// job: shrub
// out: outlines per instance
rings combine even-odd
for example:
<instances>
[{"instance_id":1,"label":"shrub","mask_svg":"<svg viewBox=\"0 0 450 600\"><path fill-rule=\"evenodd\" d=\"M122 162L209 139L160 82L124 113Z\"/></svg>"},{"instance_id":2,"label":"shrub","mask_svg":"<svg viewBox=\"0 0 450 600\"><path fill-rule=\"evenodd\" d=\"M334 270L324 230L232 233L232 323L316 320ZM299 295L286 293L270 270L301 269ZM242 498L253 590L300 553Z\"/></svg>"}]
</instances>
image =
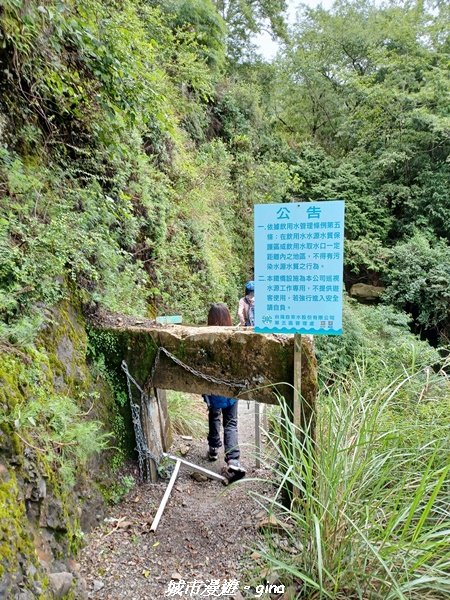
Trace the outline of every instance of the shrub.
<instances>
[{"instance_id":1,"label":"shrub","mask_svg":"<svg viewBox=\"0 0 450 600\"><path fill-rule=\"evenodd\" d=\"M0 427L8 425L24 444L36 452L38 460L46 469L59 472L63 484L68 488L74 486L77 470L87 463L88 459L94 454L107 448L110 435L102 432L102 424L96 421L87 419L82 413L74 400L67 396L49 393L46 389L35 390L35 395L25 402L16 404L9 414L0 415Z\"/></svg>"},{"instance_id":2,"label":"shrub","mask_svg":"<svg viewBox=\"0 0 450 600\"><path fill-rule=\"evenodd\" d=\"M436 327L441 330L448 325L448 317L450 310L450 248L444 240L439 241L427 238L424 234L417 233L410 240L396 245L392 250L388 266L385 299L396 306L415 313L418 323L424 327L429 328Z\"/></svg>"},{"instance_id":3,"label":"shrub","mask_svg":"<svg viewBox=\"0 0 450 600\"><path fill-rule=\"evenodd\" d=\"M407 373L415 372L430 365L437 366L442 362L439 352L410 332L409 325L411 318L389 305L368 306L359 304L353 300L346 298L344 304L343 335L338 338L327 336L317 336L315 340L321 381L326 382L344 377L348 373L354 372L355 366L366 377L366 386L376 389Z\"/></svg>"}]
</instances>

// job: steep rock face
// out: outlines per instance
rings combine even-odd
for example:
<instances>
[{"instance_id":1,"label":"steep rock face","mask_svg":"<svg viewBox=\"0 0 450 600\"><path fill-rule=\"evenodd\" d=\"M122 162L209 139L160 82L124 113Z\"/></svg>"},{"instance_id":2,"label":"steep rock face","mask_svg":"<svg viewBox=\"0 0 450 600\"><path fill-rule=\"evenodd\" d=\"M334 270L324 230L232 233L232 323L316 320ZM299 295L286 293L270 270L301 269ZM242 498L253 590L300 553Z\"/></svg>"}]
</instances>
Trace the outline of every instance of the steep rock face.
<instances>
[{"instance_id":1,"label":"steep rock face","mask_svg":"<svg viewBox=\"0 0 450 600\"><path fill-rule=\"evenodd\" d=\"M82 531L93 525L102 514L104 501L87 473L95 473L106 466L81 437L93 431L101 432L101 426L91 424L101 420L107 429L115 413L114 402L110 388L99 375L94 379L86 363L87 339L85 324L80 312L70 302L64 302L58 308L48 312L46 323L34 345L25 351L19 351L11 347L3 347L0 356L0 598L44 598L61 597L61 589L79 598L84 598L83 582L71 577L65 561L76 552L82 538ZM67 589L59 584L61 577L51 577L51 574L66 573L64 582L71 582Z\"/></svg>"}]
</instances>

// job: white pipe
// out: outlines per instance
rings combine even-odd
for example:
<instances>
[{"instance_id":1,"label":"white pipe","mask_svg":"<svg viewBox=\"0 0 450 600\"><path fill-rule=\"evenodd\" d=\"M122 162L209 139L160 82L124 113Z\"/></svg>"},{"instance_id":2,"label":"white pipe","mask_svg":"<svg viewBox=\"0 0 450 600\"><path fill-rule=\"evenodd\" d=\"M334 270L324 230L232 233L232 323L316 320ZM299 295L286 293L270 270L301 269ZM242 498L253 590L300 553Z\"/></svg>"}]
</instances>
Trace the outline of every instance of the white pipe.
<instances>
[{"instance_id":1,"label":"white pipe","mask_svg":"<svg viewBox=\"0 0 450 600\"><path fill-rule=\"evenodd\" d=\"M209 470L205 468L189 462L182 458L166 453L162 453L162 455L172 460L181 462L192 470L198 472L202 473L206 475L210 478L215 479L219 481L228 481L225 477L215 472Z\"/></svg>"},{"instance_id":2,"label":"white pipe","mask_svg":"<svg viewBox=\"0 0 450 600\"><path fill-rule=\"evenodd\" d=\"M157 512L151 526L150 531L156 531L161 517L170 495L172 489L174 484L177 477L181 462L180 459L176 459L176 463L169 482Z\"/></svg>"}]
</instances>

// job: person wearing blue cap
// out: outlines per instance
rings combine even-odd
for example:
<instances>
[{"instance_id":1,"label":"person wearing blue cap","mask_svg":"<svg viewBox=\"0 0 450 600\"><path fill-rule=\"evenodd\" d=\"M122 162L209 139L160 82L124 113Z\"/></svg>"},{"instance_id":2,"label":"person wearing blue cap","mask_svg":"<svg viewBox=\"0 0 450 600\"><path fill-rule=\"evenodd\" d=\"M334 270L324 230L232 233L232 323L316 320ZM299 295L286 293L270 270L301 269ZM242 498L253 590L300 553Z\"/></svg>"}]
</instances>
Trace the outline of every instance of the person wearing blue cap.
<instances>
[{"instance_id":1,"label":"person wearing blue cap","mask_svg":"<svg viewBox=\"0 0 450 600\"><path fill-rule=\"evenodd\" d=\"M239 300L238 315L239 321L241 326L254 326L255 322L254 313L254 281L248 281L245 285L245 296Z\"/></svg>"}]
</instances>

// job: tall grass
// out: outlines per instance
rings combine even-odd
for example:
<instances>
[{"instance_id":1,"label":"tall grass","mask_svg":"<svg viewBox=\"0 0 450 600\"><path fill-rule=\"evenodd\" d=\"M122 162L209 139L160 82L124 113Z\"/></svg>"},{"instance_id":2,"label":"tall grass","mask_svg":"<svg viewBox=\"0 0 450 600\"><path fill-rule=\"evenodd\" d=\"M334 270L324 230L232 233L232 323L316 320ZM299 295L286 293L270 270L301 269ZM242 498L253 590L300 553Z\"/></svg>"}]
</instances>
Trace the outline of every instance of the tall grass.
<instances>
[{"instance_id":1,"label":"tall grass","mask_svg":"<svg viewBox=\"0 0 450 600\"><path fill-rule=\"evenodd\" d=\"M175 433L182 435L189 435L198 438L206 437L207 431L207 418L206 405L200 397L196 395L173 391L169 391L167 395L168 411L172 428Z\"/></svg>"},{"instance_id":2,"label":"tall grass","mask_svg":"<svg viewBox=\"0 0 450 600\"><path fill-rule=\"evenodd\" d=\"M303 548L294 556L269 545L264 556L279 574L281 581L291 579L300 584L298 598L369 599L433 599L450 598L450 393L448 380L443 372L435 374L430 371L407 372L379 390L367 384L364 370L357 367L352 377L321 390L319 398L316 441L314 445L288 420L285 405L281 402L281 414L268 438L276 457L276 470L281 484L270 508L289 520L293 527L285 534ZM300 492L287 509L283 504L281 491L287 484Z\"/></svg>"}]
</instances>

